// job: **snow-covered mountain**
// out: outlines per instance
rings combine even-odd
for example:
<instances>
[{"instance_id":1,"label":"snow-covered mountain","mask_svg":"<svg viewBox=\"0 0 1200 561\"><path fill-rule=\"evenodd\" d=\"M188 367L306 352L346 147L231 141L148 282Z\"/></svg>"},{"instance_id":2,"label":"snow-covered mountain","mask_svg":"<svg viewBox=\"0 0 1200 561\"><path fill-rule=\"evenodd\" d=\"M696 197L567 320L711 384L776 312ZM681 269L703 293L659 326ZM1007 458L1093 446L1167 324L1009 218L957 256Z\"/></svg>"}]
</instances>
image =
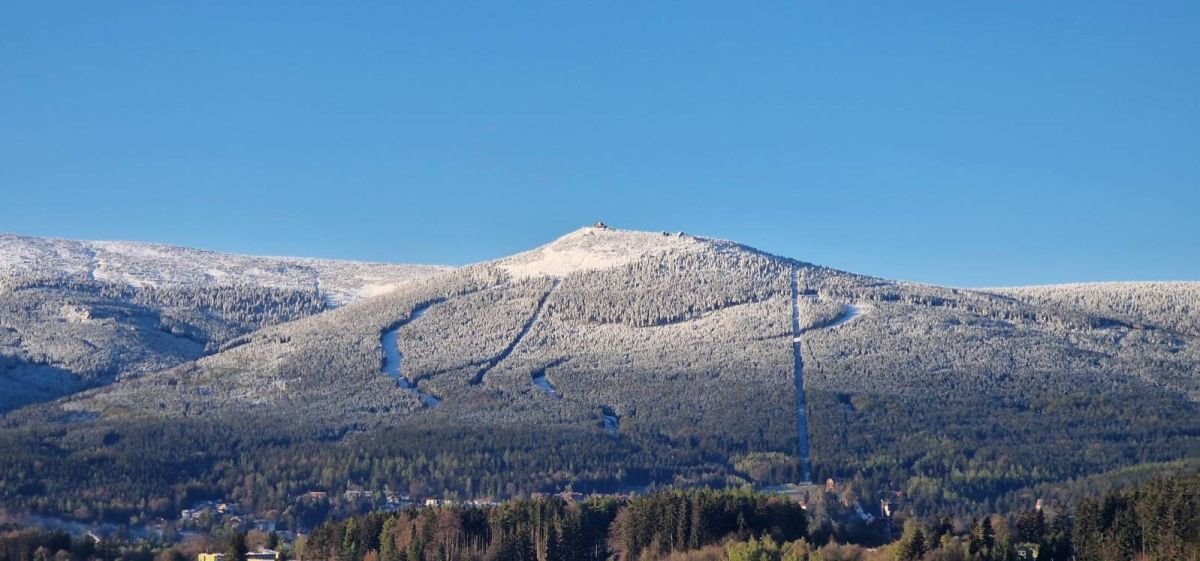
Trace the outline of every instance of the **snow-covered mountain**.
<instances>
[{"instance_id":1,"label":"snow-covered mountain","mask_svg":"<svg viewBox=\"0 0 1200 561\"><path fill-rule=\"evenodd\" d=\"M931 502L949 496L989 502L1025 488L1146 462L1200 458L1200 283L1138 283L1018 289L967 290L885 280L770 255L736 243L683 234L588 227L523 254L413 278L389 292L326 311L306 307L305 292L253 292L230 310L257 309L253 301L291 301L295 320L243 321L244 312L227 314L232 327L211 338L202 355L49 403L10 412L3 422L15 435L50 422L66 427L53 445L82 450L111 434L144 434L160 426L200 427L268 449L303 445L353 451L364 478L428 490L433 483L464 494L485 480L489 489L543 490L570 483L619 486L658 481L733 484L873 474L873 484L915 488ZM56 325L84 325L104 314L72 311ZM110 256L105 267L88 265L90 271L137 270ZM159 296L184 318L189 300ZM181 450L212 446L182 435ZM425 458L384 469L397 458ZM46 305L64 315L59 299ZM556 452L570 460L547 461Z\"/></svg>"}]
</instances>

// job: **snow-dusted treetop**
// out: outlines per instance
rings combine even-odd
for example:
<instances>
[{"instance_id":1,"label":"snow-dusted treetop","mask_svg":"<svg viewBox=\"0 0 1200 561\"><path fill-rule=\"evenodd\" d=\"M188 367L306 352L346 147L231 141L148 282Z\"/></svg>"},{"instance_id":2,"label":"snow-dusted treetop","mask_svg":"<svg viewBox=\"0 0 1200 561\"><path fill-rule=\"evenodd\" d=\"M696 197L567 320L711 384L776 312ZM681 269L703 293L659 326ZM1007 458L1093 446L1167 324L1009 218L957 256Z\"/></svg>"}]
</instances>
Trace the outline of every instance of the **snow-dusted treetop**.
<instances>
[{"instance_id":1,"label":"snow-dusted treetop","mask_svg":"<svg viewBox=\"0 0 1200 561\"><path fill-rule=\"evenodd\" d=\"M274 288L317 289L331 303L340 305L357 299L384 293L407 281L443 271L449 267L376 263L306 258L245 256L151 243L100 241L83 241L0 234L0 277L39 277L50 278L77 277L141 287L254 285Z\"/></svg>"}]
</instances>

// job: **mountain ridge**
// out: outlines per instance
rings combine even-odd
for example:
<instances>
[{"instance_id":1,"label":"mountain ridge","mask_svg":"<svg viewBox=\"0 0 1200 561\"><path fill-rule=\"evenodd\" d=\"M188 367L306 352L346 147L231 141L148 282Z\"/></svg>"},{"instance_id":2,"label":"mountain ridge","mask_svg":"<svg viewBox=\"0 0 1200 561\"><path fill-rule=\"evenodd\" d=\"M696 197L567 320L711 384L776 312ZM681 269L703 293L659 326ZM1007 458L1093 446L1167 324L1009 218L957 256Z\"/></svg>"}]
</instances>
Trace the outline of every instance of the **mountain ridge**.
<instances>
[{"instance_id":1,"label":"mountain ridge","mask_svg":"<svg viewBox=\"0 0 1200 561\"><path fill-rule=\"evenodd\" d=\"M79 277L139 287L204 286L244 284L296 289L310 287L323 292L333 304L341 305L355 299L381 293L399 284L403 278L447 270L453 267L438 265L419 265L301 257L263 256L228 253L150 242L79 240L0 233L0 277Z\"/></svg>"},{"instance_id":2,"label":"mountain ridge","mask_svg":"<svg viewBox=\"0 0 1200 561\"><path fill-rule=\"evenodd\" d=\"M337 258L253 254L218 251L156 242L117 240L89 240L0 232L0 277L38 277L38 269L32 265L13 259L14 247L32 242L44 244L83 247L113 248L115 253L130 249L157 250L167 253L178 252L269 262L293 263L340 264L368 267L395 267L442 272L465 266L507 262L505 267L519 270L526 266L528 258L540 251L557 249L557 245L596 231L637 236L646 240L679 239L721 247L736 248L777 259L815 266L895 283L980 292L996 292L1058 288L1085 288L1126 285L1133 286L1160 285L1192 288L1200 285L1200 280L1175 279L1079 281L970 287L946 285L934 282L893 279L870 274L854 273L835 267L811 264L795 258L769 252L731 240L678 232L623 229L606 226L602 228L586 226L569 232L535 248L504 256L461 265L417 264ZM387 286L382 284L357 295L343 288L335 301L345 303L357 298L375 296L387 290ZM49 269L58 276L83 276L86 270L77 265L69 266L69 273L64 275L62 269ZM610 265L621 264L648 250L643 249L631 256L619 261L608 261ZM574 270L559 270L553 273L545 272L549 276L561 275ZM234 275L215 275L221 279Z\"/></svg>"}]
</instances>

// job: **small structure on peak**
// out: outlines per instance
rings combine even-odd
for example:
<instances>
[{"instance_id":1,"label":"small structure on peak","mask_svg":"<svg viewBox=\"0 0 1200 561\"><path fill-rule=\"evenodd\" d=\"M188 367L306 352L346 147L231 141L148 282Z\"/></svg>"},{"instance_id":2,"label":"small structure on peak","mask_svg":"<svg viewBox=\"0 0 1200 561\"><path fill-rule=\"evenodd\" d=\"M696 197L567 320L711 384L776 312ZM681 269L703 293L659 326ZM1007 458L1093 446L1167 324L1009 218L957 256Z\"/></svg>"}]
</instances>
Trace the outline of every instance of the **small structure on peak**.
<instances>
[{"instance_id":1,"label":"small structure on peak","mask_svg":"<svg viewBox=\"0 0 1200 561\"><path fill-rule=\"evenodd\" d=\"M596 229L609 229L609 226L605 223L601 221L596 221L598 222L594 223L592 227Z\"/></svg>"}]
</instances>

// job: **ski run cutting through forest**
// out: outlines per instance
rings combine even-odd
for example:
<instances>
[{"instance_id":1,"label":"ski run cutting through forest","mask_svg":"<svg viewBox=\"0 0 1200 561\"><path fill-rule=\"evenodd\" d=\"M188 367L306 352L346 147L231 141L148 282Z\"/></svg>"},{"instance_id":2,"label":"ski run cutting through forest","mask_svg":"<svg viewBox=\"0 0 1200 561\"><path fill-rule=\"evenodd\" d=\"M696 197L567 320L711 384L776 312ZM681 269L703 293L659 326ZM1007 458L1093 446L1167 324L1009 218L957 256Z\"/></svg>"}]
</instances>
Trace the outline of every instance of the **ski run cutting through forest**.
<instances>
[{"instance_id":1,"label":"ski run cutting through forest","mask_svg":"<svg viewBox=\"0 0 1200 561\"><path fill-rule=\"evenodd\" d=\"M432 408L437 406L441 400L434 396L423 392L414 384L401 374L402 355L399 351L397 341L398 333L401 328L424 315L433 302L416 307L411 313L409 318L393 328L383 333L381 340L384 356L383 372L396 381L398 387L406 391L415 392L425 406Z\"/></svg>"},{"instance_id":2,"label":"ski run cutting through forest","mask_svg":"<svg viewBox=\"0 0 1200 561\"><path fill-rule=\"evenodd\" d=\"M834 328L839 327L855 319L865 313L865 310L862 306L854 304L846 304L842 315L840 316L831 323L825 326L827 328Z\"/></svg>"},{"instance_id":3,"label":"ski run cutting through forest","mask_svg":"<svg viewBox=\"0 0 1200 561\"><path fill-rule=\"evenodd\" d=\"M486 374L510 355L539 320L547 302L560 283L560 279L554 279L550 287L538 302L536 309L506 348L490 360L486 362L471 381L471 385L477 385L483 382Z\"/></svg>"},{"instance_id":4,"label":"ski run cutting through forest","mask_svg":"<svg viewBox=\"0 0 1200 561\"><path fill-rule=\"evenodd\" d=\"M606 409L602 413L602 422L604 430L614 437L618 435L619 425L619 417L614 413Z\"/></svg>"},{"instance_id":5,"label":"ski run cutting through forest","mask_svg":"<svg viewBox=\"0 0 1200 561\"><path fill-rule=\"evenodd\" d=\"M811 481L811 470L808 427L803 378L803 365L801 345L800 303L799 282L799 269L793 269L791 276L792 321L793 335L792 343L794 359L794 381L796 397L798 440L798 453L801 465L802 479L806 482Z\"/></svg>"},{"instance_id":6,"label":"ski run cutting through forest","mask_svg":"<svg viewBox=\"0 0 1200 561\"><path fill-rule=\"evenodd\" d=\"M558 395L556 390L552 383L547 378L545 371L541 371L532 377L532 382L535 387L545 393L545 394L557 397Z\"/></svg>"}]
</instances>

